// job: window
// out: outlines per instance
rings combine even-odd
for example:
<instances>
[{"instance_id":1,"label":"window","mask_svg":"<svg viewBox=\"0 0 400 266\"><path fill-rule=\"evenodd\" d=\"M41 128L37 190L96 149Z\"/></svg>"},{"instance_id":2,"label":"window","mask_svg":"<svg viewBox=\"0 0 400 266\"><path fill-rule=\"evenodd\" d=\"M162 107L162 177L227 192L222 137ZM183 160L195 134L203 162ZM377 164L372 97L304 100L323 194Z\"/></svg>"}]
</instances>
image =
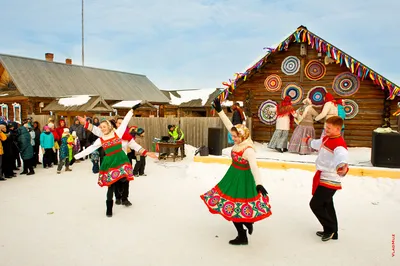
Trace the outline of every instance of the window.
<instances>
[{"instance_id":1,"label":"window","mask_svg":"<svg viewBox=\"0 0 400 266\"><path fill-rule=\"evenodd\" d=\"M13 103L12 106L13 104L14 117L14 121L17 122L22 123L21 112L21 105L18 103Z\"/></svg>"},{"instance_id":2,"label":"window","mask_svg":"<svg viewBox=\"0 0 400 266\"><path fill-rule=\"evenodd\" d=\"M1 104L0 105L1 111L1 115L4 121L7 121L8 119L8 105L3 103Z\"/></svg>"}]
</instances>

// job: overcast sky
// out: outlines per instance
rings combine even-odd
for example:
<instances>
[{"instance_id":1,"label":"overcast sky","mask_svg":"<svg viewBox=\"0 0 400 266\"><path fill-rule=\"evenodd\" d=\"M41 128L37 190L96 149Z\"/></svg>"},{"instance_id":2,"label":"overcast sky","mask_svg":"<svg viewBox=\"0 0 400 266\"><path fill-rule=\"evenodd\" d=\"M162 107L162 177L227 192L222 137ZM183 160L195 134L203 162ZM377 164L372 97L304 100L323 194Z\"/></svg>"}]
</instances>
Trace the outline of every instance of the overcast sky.
<instances>
[{"instance_id":1,"label":"overcast sky","mask_svg":"<svg viewBox=\"0 0 400 266\"><path fill-rule=\"evenodd\" d=\"M223 87L221 83L230 79L235 72L242 72L251 63L264 54L263 48L275 45L282 41L300 25L306 25L308 29L351 55L387 78L400 85L400 23L397 17L400 9L400 1L390 0L343 0L327 1L305 0L274 0L270 1L254 0L241 1L235 0L112 0L85 0L85 65L147 75L160 89L178 89ZM81 64L81 0L0 0L2 11L2 34L0 38L0 53L44 59L44 53L50 52L55 54L55 61L64 62L67 57L72 59L74 64Z\"/></svg>"}]
</instances>

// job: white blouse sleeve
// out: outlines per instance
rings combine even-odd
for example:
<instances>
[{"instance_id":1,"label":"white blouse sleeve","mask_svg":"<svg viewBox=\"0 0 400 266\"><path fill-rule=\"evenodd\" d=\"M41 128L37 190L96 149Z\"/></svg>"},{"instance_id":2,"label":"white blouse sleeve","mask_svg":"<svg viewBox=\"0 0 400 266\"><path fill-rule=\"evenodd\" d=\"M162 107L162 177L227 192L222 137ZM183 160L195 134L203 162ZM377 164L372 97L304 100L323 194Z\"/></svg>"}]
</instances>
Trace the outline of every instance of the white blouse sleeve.
<instances>
[{"instance_id":1,"label":"white blouse sleeve","mask_svg":"<svg viewBox=\"0 0 400 266\"><path fill-rule=\"evenodd\" d=\"M326 117L332 105L332 104L333 103L329 102L325 104L323 109L319 115L314 119L317 121L318 121Z\"/></svg>"},{"instance_id":2,"label":"white blouse sleeve","mask_svg":"<svg viewBox=\"0 0 400 266\"><path fill-rule=\"evenodd\" d=\"M253 148L247 148L243 154L243 156L249 163L251 171L255 181L256 186L258 185L262 185L261 176L257 163L256 158L256 153Z\"/></svg>"},{"instance_id":3,"label":"white blouse sleeve","mask_svg":"<svg viewBox=\"0 0 400 266\"><path fill-rule=\"evenodd\" d=\"M131 109L126 115L123 120L121 124L117 130L116 131L116 135L117 133L118 137L122 138L123 134L124 134L127 127L129 123L129 122L133 115L133 111Z\"/></svg>"},{"instance_id":4,"label":"white blouse sleeve","mask_svg":"<svg viewBox=\"0 0 400 266\"><path fill-rule=\"evenodd\" d=\"M342 146L340 146L334 149L334 162L336 169L337 169L345 164L348 164L348 150Z\"/></svg>"},{"instance_id":5,"label":"white blouse sleeve","mask_svg":"<svg viewBox=\"0 0 400 266\"><path fill-rule=\"evenodd\" d=\"M133 139L128 143L129 148L142 155L145 151L146 150Z\"/></svg>"},{"instance_id":6,"label":"white blouse sleeve","mask_svg":"<svg viewBox=\"0 0 400 266\"><path fill-rule=\"evenodd\" d=\"M75 155L74 157L75 159L79 159L89 155L90 154L102 146L101 141L100 139L97 139L94 143L85 149L81 152Z\"/></svg>"},{"instance_id":7,"label":"white blouse sleeve","mask_svg":"<svg viewBox=\"0 0 400 266\"><path fill-rule=\"evenodd\" d=\"M230 132L233 126L232 122L229 119L224 112L225 111L222 111L218 113L218 114L226 128L227 128L228 132Z\"/></svg>"},{"instance_id":8,"label":"white blouse sleeve","mask_svg":"<svg viewBox=\"0 0 400 266\"><path fill-rule=\"evenodd\" d=\"M315 150L319 151L321 147L322 143L322 138L318 139L315 139L311 140L310 147Z\"/></svg>"},{"instance_id":9,"label":"white blouse sleeve","mask_svg":"<svg viewBox=\"0 0 400 266\"><path fill-rule=\"evenodd\" d=\"M99 127L98 127L94 125L93 125L91 129L91 132L98 137L102 137L103 135L103 134Z\"/></svg>"}]
</instances>

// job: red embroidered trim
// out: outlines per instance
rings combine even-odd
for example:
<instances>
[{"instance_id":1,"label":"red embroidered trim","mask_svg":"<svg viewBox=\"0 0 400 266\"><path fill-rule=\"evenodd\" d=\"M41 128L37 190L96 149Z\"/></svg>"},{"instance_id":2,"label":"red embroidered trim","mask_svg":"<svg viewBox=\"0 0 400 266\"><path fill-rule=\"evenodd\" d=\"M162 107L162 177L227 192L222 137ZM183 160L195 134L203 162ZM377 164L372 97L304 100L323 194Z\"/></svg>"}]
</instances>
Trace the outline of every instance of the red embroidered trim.
<instances>
[{"instance_id":1,"label":"red embroidered trim","mask_svg":"<svg viewBox=\"0 0 400 266\"><path fill-rule=\"evenodd\" d=\"M239 164L232 163L232 166L237 169L242 170L249 170L250 168L250 166L249 165L243 166L237 165Z\"/></svg>"},{"instance_id":2,"label":"red embroidered trim","mask_svg":"<svg viewBox=\"0 0 400 266\"><path fill-rule=\"evenodd\" d=\"M203 200L211 214L219 214L223 217L228 221L237 222L255 222L259 221L268 217L272 214L271 210L268 210L270 211L266 213L257 217L251 218L252 219L246 218L227 217L222 214L223 213L218 212L213 209L208 205L204 195L202 195L199 197Z\"/></svg>"}]
</instances>

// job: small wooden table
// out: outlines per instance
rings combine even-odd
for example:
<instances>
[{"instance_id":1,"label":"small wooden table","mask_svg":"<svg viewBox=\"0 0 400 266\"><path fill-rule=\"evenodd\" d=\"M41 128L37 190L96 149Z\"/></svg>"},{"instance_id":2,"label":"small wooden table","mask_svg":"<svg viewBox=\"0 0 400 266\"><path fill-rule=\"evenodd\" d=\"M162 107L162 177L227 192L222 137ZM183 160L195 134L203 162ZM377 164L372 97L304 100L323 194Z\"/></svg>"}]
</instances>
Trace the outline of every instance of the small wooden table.
<instances>
[{"instance_id":1,"label":"small wooden table","mask_svg":"<svg viewBox=\"0 0 400 266\"><path fill-rule=\"evenodd\" d=\"M174 163L176 158L176 157L180 157L176 155L175 150L177 147L179 150L179 147L181 152L180 156L182 161L183 159L183 154L182 152L184 148L184 143L176 143L162 142L158 142L159 150L159 155L158 159L161 160L162 149L163 150L167 149L167 155L165 158L166 160L171 153L171 151L169 150L173 149L173 156L172 156Z\"/></svg>"}]
</instances>

